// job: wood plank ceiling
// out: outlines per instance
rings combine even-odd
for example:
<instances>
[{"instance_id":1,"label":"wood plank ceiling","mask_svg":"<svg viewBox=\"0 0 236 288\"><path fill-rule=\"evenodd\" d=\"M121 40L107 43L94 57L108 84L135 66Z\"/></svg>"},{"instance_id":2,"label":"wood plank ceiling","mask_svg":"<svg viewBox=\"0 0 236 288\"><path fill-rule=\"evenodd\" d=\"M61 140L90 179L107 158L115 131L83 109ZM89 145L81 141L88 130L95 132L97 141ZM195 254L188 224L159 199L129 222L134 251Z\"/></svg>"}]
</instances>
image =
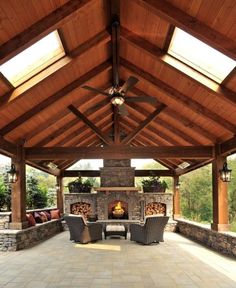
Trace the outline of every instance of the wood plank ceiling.
<instances>
[{"instance_id":1,"label":"wood plank ceiling","mask_svg":"<svg viewBox=\"0 0 236 288\"><path fill-rule=\"evenodd\" d=\"M81 158L133 157L138 158L152 157L170 169L180 172L178 165L185 161L190 163L188 170L198 167L212 160L215 150L209 150L209 146L219 147L226 155L236 151L236 74L234 69L220 85L188 67L188 73L181 71L173 66L174 59L166 53L175 28L178 27L236 60L236 1L194 0L131 0L127 1L89 0L43 0L39 1L27 0L0 1L0 65L57 28L67 55L29 80L15 88L1 74L0 79L0 152L7 154L12 152L17 145L23 145L26 149L26 158L39 167L46 169L47 162L53 162L61 169L65 169ZM119 53L116 65L118 69L120 87L131 76L137 77L140 81L128 92L126 97L144 95L155 97L156 104L141 102L124 102L129 115L121 117L108 97L82 88L85 84L108 92L114 82L114 45L112 45L112 24L116 19L120 23L118 43Z\"/></svg>"}]
</instances>

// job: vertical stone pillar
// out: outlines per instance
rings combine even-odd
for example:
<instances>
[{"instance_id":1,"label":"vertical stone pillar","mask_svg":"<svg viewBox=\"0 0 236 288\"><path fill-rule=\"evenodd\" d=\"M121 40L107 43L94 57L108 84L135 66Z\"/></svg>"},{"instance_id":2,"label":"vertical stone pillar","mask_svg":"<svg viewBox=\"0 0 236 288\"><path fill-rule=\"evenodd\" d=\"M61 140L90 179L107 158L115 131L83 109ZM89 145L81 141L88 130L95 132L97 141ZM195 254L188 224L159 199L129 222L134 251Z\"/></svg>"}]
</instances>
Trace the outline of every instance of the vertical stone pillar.
<instances>
[{"instance_id":1,"label":"vertical stone pillar","mask_svg":"<svg viewBox=\"0 0 236 288\"><path fill-rule=\"evenodd\" d=\"M223 163L225 162L226 158L217 155L213 161L212 164L212 177L213 199L213 222L211 226L212 230L219 231L228 231L230 227L229 225L228 214L228 184L227 182L223 182L220 178L219 170L223 168Z\"/></svg>"},{"instance_id":2,"label":"vertical stone pillar","mask_svg":"<svg viewBox=\"0 0 236 288\"><path fill-rule=\"evenodd\" d=\"M174 219L179 218L181 214L180 209L180 194L179 187L177 187L177 183L179 182L179 178L178 176L174 176L173 179L173 199L174 197L173 202L173 217Z\"/></svg>"},{"instance_id":3,"label":"vertical stone pillar","mask_svg":"<svg viewBox=\"0 0 236 288\"><path fill-rule=\"evenodd\" d=\"M13 159L12 160L18 174L18 178L17 182L12 184L11 197L11 203L12 217L10 225L10 229L15 229L20 230L28 227L28 223L26 220L26 175L25 158L24 149L22 146L18 146L17 157Z\"/></svg>"},{"instance_id":4,"label":"vertical stone pillar","mask_svg":"<svg viewBox=\"0 0 236 288\"><path fill-rule=\"evenodd\" d=\"M64 213L64 206L63 189L63 177L64 176L60 175L56 177L57 185L57 208L61 211L59 212Z\"/></svg>"}]
</instances>

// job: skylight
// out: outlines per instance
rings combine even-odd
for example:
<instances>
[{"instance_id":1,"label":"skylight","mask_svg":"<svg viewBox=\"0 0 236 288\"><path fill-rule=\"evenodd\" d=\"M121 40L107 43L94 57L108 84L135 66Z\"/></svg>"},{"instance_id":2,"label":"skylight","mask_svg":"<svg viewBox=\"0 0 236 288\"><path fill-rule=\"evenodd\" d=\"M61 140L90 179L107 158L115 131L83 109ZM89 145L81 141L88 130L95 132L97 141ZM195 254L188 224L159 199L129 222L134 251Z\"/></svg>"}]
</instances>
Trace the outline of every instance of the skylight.
<instances>
[{"instance_id":1,"label":"skylight","mask_svg":"<svg viewBox=\"0 0 236 288\"><path fill-rule=\"evenodd\" d=\"M219 83L221 83L231 71L232 71L236 64L236 61L235 61L216 50L199 40L178 28L176 28L169 48L168 53L181 61L202 73L206 76L210 78Z\"/></svg>"},{"instance_id":2,"label":"skylight","mask_svg":"<svg viewBox=\"0 0 236 288\"><path fill-rule=\"evenodd\" d=\"M54 31L17 55L11 59L0 66L0 71L9 82L15 87L21 84L47 67L65 55L65 52L58 33L57 31Z\"/></svg>"}]
</instances>

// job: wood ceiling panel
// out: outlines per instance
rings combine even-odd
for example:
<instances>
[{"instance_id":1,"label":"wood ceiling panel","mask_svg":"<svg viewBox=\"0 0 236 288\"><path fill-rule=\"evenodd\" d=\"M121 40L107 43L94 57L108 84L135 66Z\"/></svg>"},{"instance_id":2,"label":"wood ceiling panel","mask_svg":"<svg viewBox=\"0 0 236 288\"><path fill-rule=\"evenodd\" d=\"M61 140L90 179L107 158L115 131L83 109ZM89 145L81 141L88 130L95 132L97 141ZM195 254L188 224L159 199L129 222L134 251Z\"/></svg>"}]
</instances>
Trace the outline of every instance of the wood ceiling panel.
<instances>
[{"instance_id":1,"label":"wood ceiling panel","mask_svg":"<svg viewBox=\"0 0 236 288\"><path fill-rule=\"evenodd\" d=\"M79 13L79 17L75 17L71 19L71 21L66 22L62 27L61 25L60 30L66 43L66 48L70 51L83 43L94 36L101 31L106 29L110 25L109 8L108 1L97 0L92 2L88 9L84 10L83 13ZM86 29L83 28L86 27Z\"/></svg>"},{"instance_id":2,"label":"wood ceiling panel","mask_svg":"<svg viewBox=\"0 0 236 288\"><path fill-rule=\"evenodd\" d=\"M130 30L136 33L140 36L161 48L165 47L165 42L166 36L169 30L170 25L165 21L157 16L152 14L151 12L138 5L135 1L121 1L121 26L125 27Z\"/></svg>"},{"instance_id":3,"label":"wood ceiling panel","mask_svg":"<svg viewBox=\"0 0 236 288\"><path fill-rule=\"evenodd\" d=\"M11 0L6 1L1 1L0 8L0 12L1 18L5 20L0 22L0 43L4 43L18 34L22 31L26 29L34 23L38 21L58 8L67 2L69 0L51 1L45 0L35 1L23 0L19 1Z\"/></svg>"}]
</instances>

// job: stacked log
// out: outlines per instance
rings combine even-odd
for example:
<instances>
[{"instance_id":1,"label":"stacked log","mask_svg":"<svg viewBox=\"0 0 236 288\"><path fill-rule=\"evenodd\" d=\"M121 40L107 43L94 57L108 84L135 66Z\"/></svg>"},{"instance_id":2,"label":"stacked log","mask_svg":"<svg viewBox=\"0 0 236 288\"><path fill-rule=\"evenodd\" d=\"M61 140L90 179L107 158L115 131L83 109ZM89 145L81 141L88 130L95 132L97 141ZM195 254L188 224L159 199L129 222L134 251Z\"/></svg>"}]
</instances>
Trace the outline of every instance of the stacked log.
<instances>
[{"instance_id":1,"label":"stacked log","mask_svg":"<svg viewBox=\"0 0 236 288\"><path fill-rule=\"evenodd\" d=\"M88 216L92 214L92 209L91 204L83 202L78 202L80 203L75 203L71 205L71 213L73 214L80 215L84 215L87 220Z\"/></svg>"},{"instance_id":2,"label":"stacked log","mask_svg":"<svg viewBox=\"0 0 236 288\"><path fill-rule=\"evenodd\" d=\"M157 214L166 215L166 205L164 203L156 202L150 202L152 203L148 203L145 207L145 215L152 215Z\"/></svg>"}]
</instances>

